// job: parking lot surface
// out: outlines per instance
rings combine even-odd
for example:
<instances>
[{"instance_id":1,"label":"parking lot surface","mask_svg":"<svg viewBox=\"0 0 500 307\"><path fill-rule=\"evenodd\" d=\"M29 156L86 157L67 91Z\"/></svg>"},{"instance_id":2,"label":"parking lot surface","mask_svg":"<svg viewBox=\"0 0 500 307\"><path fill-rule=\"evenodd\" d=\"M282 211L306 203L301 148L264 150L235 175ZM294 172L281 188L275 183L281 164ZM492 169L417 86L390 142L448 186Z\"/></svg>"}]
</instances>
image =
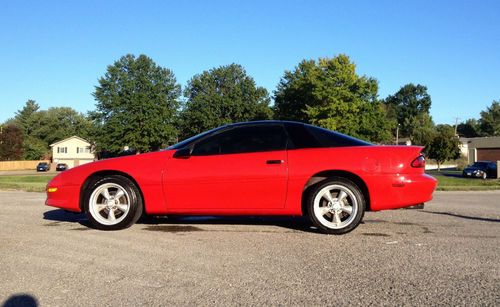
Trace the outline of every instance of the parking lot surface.
<instances>
[{"instance_id":1,"label":"parking lot surface","mask_svg":"<svg viewBox=\"0 0 500 307\"><path fill-rule=\"evenodd\" d=\"M45 194L11 191L0 191L0 302L18 303L35 302L41 306L138 305L380 305L500 305L500 191L468 192L436 192L434 200L421 209L370 212L365 215L364 223L348 235L332 236L317 234L302 218L156 218L145 220L124 231L106 232L88 229L84 216L44 206Z\"/></svg>"}]
</instances>

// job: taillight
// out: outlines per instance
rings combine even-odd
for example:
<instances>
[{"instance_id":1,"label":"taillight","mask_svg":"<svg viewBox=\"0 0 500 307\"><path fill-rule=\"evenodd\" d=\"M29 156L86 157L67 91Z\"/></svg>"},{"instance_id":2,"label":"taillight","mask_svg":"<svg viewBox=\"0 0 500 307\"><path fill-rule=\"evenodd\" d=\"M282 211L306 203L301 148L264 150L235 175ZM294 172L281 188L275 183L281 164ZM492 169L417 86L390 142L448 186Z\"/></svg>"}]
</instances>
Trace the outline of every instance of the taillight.
<instances>
[{"instance_id":1,"label":"taillight","mask_svg":"<svg viewBox=\"0 0 500 307\"><path fill-rule=\"evenodd\" d=\"M422 155L420 155L420 156L416 158L412 161L411 166L415 168L424 168L425 166L425 157Z\"/></svg>"}]
</instances>

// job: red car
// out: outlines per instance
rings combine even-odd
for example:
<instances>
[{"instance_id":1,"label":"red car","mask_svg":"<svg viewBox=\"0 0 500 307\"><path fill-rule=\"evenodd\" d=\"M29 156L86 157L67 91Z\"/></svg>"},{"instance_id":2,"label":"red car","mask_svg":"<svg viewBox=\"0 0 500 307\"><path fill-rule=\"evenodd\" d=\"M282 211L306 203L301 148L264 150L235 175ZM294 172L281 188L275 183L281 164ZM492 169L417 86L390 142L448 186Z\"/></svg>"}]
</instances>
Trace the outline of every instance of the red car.
<instances>
[{"instance_id":1,"label":"red car","mask_svg":"<svg viewBox=\"0 0 500 307\"><path fill-rule=\"evenodd\" d=\"M315 227L324 233L341 234L353 230L362 220L364 212L399 208L422 203L431 199L437 181L424 173L425 160L421 153L422 147L410 146L378 146L332 131L302 123L282 121L261 121L226 125L203 133L183 141L162 151L98 161L70 169L56 176L47 186L47 205L77 212L85 212L92 226L104 230L114 230L126 228L135 223L144 212L150 215L307 215Z\"/></svg>"}]
</instances>

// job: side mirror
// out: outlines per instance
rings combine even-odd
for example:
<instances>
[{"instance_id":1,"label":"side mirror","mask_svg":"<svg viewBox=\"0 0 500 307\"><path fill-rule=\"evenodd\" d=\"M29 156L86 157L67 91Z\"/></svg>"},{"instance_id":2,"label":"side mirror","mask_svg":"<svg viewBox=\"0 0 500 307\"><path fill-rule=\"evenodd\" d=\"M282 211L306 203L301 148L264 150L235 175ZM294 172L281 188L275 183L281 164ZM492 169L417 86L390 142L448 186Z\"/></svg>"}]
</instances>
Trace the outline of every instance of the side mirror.
<instances>
[{"instance_id":1,"label":"side mirror","mask_svg":"<svg viewBox=\"0 0 500 307\"><path fill-rule=\"evenodd\" d=\"M192 152L191 148L187 147L179 149L174 153L173 158L182 159L187 159L191 156L191 152Z\"/></svg>"}]
</instances>

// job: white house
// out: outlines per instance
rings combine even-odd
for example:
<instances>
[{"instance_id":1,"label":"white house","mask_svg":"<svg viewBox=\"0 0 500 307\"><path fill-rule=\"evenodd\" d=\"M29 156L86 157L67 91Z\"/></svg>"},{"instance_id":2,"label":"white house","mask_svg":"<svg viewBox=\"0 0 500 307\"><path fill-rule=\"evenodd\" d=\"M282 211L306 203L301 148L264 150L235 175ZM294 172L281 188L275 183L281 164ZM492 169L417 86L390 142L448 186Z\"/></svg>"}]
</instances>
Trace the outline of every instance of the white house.
<instances>
[{"instance_id":1,"label":"white house","mask_svg":"<svg viewBox=\"0 0 500 307\"><path fill-rule=\"evenodd\" d=\"M73 136L66 139L51 144L53 161L55 163L66 163L70 168L76 166L95 161L95 156L91 149L91 144L84 139L77 136Z\"/></svg>"}]
</instances>

